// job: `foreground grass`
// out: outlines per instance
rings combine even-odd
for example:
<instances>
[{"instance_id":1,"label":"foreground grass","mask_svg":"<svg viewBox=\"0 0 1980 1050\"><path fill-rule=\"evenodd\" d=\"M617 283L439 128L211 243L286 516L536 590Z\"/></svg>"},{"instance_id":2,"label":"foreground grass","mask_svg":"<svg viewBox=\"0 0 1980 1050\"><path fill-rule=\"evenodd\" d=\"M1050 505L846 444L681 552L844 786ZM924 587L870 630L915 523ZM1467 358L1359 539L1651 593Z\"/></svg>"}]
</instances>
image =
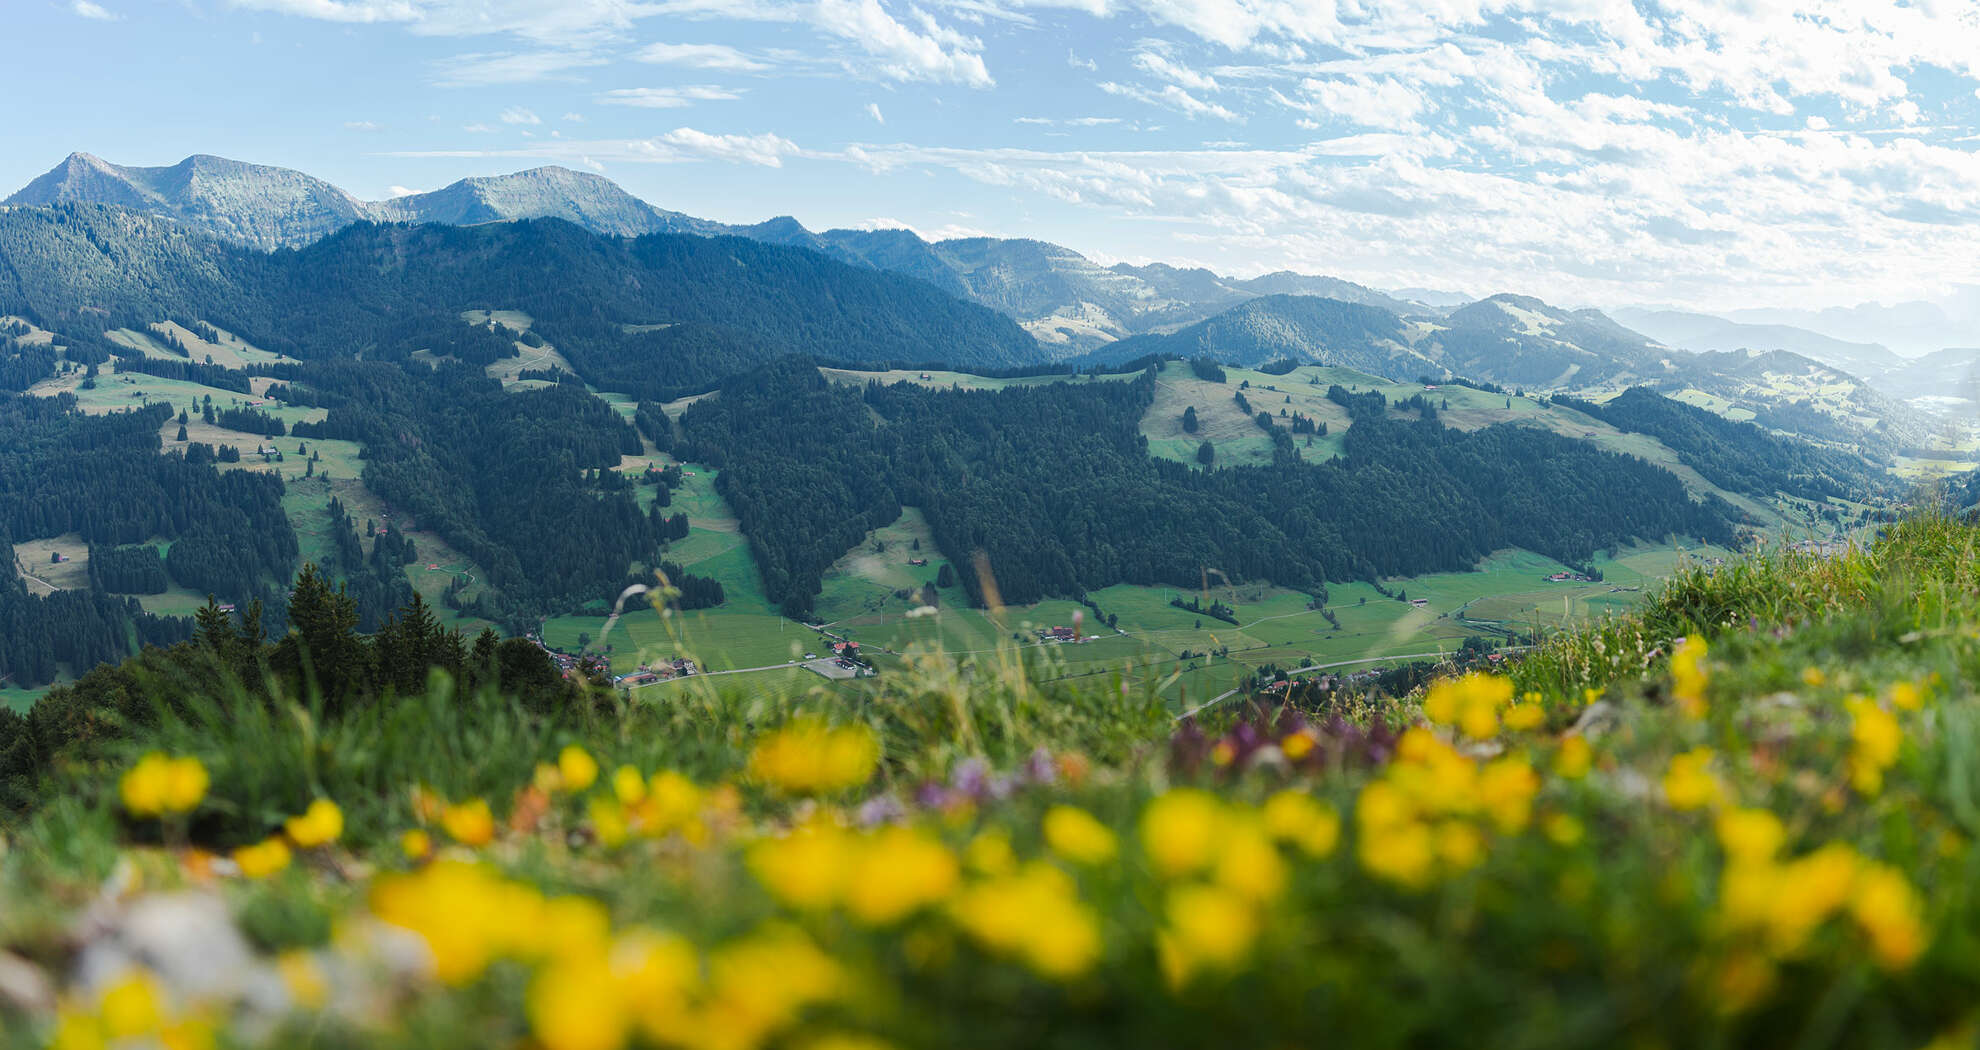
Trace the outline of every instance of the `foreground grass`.
<instances>
[{"instance_id":1,"label":"foreground grass","mask_svg":"<svg viewBox=\"0 0 1980 1050\"><path fill-rule=\"evenodd\" d=\"M0 1044L93 1046L120 1034L178 1045L871 1047L875 1046L1364 1045L1972 1045L1979 976L1980 702L1980 528L1920 519L1868 549L1825 560L1782 553L1682 572L1638 612L1559 637L1503 678L1470 677L1401 703L1309 712L1240 704L1207 725L1174 727L1154 691L1105 681L1033 685L1011 653L920 660L870 691L738 696L705 682L658 703L544 717L446 688L327 724L304 708L268 710L214 696L69 769L42 808L9 831L0 868ZM196 761L211 782L181 814L165 781L118 780L150 752Z\"/></svg>"}]
</instances>

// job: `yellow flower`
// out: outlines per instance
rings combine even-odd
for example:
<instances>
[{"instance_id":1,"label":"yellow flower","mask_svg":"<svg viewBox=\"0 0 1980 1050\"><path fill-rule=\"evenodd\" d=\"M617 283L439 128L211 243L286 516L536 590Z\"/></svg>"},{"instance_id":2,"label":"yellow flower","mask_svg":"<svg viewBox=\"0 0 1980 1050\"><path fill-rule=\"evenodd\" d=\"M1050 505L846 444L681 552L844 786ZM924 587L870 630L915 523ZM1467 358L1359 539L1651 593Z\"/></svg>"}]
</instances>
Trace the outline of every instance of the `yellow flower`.
<instances>
[{"instance_id":1,"label":"yellow flower","mask_svg":"<svg viewBox=\"0 0 1980 1050\"><path fill-rule=\"evenodd\" d=\"M1114 860L1118 851L1116 835L1085 810L1066 805L1051 807L1044 817L1042 828L1046 842L1057 855L1078 864L1092 866L1106 864Z\"/></svg>"},{"instance_id":2,"label":"yellow flower","mask_svg":"<svg viewBox=\"0 0 1980 1050\"><path fill-rule=\"evenodd\" d=\"M1924 692L1916 683L1908 681L1899 681L1892 686L1890 692L1891 701L1899 710L1916 711L1922 709L1924 698Z\"/></svg>"},{"instance_id":3,"label":"yellow flower","mask_svg":"<svg viewBox=\"0 0 1980 1050\"><path fill-rule=\"evenodd\" d=\"M1896 763L1903 741L1902 728L1895 716L1874 701L1859 695L1845 699L1845 707L1852 716L1850 768L1853 786L1862 794L1873 795L1881 789L1883 773Z\"/></svg>"},{"instance_id":4,"label":"yellow flower","mask_svg":"<svg viewBox=\"0 0 1980 1050\"><path fill-rule=\"evenodd\" d=\"M1171 987L1180 987L1203 971L1228 971L1236 968L1248 955L1258 935L1258 916L1251 902L1240 895L1215 886L1186 885L1170 890L1165 910L1166 925L1158 937L1158 958Z\"/></svg>"},{"instance_id":5,"label":"yellow flower","mask_svg":"<svg viewBox=\"0 0 1980 1050\"><path fill-rule=\"evenodd\" d=\"M830 794L858 786L870 779L879 758L879 739L864 725L829 727L820 721L806 719L760 738L749 759L750 776L788 794Z\"/></svg>"},{"instance_id":6,"label":"yellow flower","mask_svg":"<svg viewBox=\"0 0 1980 1050\"><path fill-rule=\"evenodd\" d=\"M120 780L120 794L125 808L135 816L157 816L189 812L197 807L204 797L210 784L209 774L200 760L194 757L170 758L159 751L145 754Z\"/></svg>"},{"instance_id":7,"label":"yellow flower","mask_svg":"<svg viewBox=\"0 0 1980 1050\"><path fill-rule=\"evenodd\" d=\"M1288 789L1274 794L1263 806L1262 815L1267 832L1279 840L1294 845L1309 856L1317 858L1330 855L1337 846L1340 830L1340 817L1332 807L1298 790Z\"/></svg>"},{"instance_id":8,"label":"yellow flower","mask_svg":"<svg viewBox=\"0 0 1980 1050\"><path fill-rule=\"evenodd\" d=\"M1690 718L1702 718L1707 707L1706 690L1709 678L1703 663L1709 650L1703 637L1688 637L1680 643L1670 661L1673 699L1681 712Z\"/></svg>"},{"instance_id":9,"label":"yellow flower","mask_svg":"<svg viewBox=\"0 0 1980 1050\"><path fill-rule=\"evenodd\" d=\"M1057 979L1070 979L1084 974L1098 961L1103 946L1098 921L1090 909L1079 901L1069 875L1048 864L1034 863L1013 874L969 885L957 894L947 910L958 926L987 949L1020 959L1040 974Z\"/></svg>"},{"instance_id":10,"label":"yellow flower","mask_svg":"<svg viewBox=\"0 0 1980 1050\"><path fill-rule=\"evenodd\" d=\"M486 845L493 840L495 829L492 813L486 801L476 798L465 802L443 806L440 816L441 826L451 838L464 845L475 847Z\"/></svg>"},{"instance_id":11,"label":"yellow flower","mask_svg":"<svg viewBox=\"0 0 1980 1050\"><path fill-rule=\"evenodd\" d=\"M104 1036L111 1041L139 1038L158 1034L164 1026L165 1015L156 984L142 972L132 972L107 986L100 997L98 1010Z\"/></svg>"},{"instance_id":12,"label":"yellow flower","mask_svg":"<svg viewBox=\"0 0 1980 1050\"><path fill-rule=\"evenodd\" d=\"M1554 774L1566 780L1579 780L1585 778L1592 765L1592 750L1588 741L1584 736L1577 734L1563 738L1554 761Z\"/></svg>"},{"instance_id":13,"label":"yellow flower","mask_svg":"<svg viewBox=\"0 0 1980 1050\"><path fill-rule=\"evenodd\" d=\"M1477 780L1477 802L1502 833L1513 834L1523 829L1530 819L1531 803L1539 787L1539 780L1528 761L1523 756L1507 756L1486 764L1480 771Z\"/></svg>"},{"instance_id":14,"label":"yellow flower","mask_svg":"<svg viewBox=\"0 0 1980 1050\"><path fill-rule=\"evenodd\" d=\"M1282 891L1286 877L1285 866L1272 840L1260 824L1248 819L1238 821L1228 828L1219 847L1213 874L1216 884L1248 900L1262 902L1272 899Z\"/></svg>"},{"instance_id":15,"label":"yellow flower","mask_svg":"<svg viewBox=\"0 0 1980 1050\"><path fill-rule=\"evenodd\" d=\"M1929 937L1923 921L1922 905L1916 892L1898 871L1880 864L1869 864L1860 872L1849 903L1850 912L1870 940L1872 954L1881 967L1894 971L1909 968L1926 947Z\"/></svg>"},{"instance_id":16,"label":"yellow flower","mask_svg":"<svg viewBox=\"0 0 1980 1050\"><path fill-rule=\"evenodd\" d=\"M306 951L291 950L281 954L276 961L277 971L292 1000L303 1009L319 1010L329 1001L329 983L321 967Z\"/></svg>"},{"instance_id":17,"label":"yellow flower","mask_svg":"<svg viewBox=\"0 0 1980 1050\"><path fill-rule=\"evenodd\" d=\"M1506 728L1519 732L1526 732L1540 729L1546 722L1546 712L1538 703L1528 702L1514 705L1505 711L1504 722Z\"/></svg>"},{"instance_id":18,"label":"yellow flower","mask_svg":"<svg viewBox=\"0 0 1980 1050\"><path fill-rule=\"evenodd\" d=\"M1771 862L1785 841L1785 831L1778 817L1769 810L1755 808L1738 808L1721 811L1716 820L1717 835L1730 863L1754 864Z\"/></svg>"},{"instance_id":19,"label":"yellow flower","mask_svg":"<svg viewBox=\"0 0 1980 1050\"><path fill-rule=\"evenodd\" d=\"M709 961L709 994L690 1034L677 1042L713 1050L742 1050L760 1045L772 1034L795 1021L803 1007L838 995L846 980L838 965L796 930L772 926L715 951Z\"/></svg>"},{"instance_id":20,"label":"yellow flower","mask_svg":"<svg viewBox=\"0 0 1980 1050\"><path fill-rule=\"evenodd\" d=\"M1435 875L1436 853L1429 826L1400 806L1392 786L1379 781L1365 787L1357 803L1357 856L1363 868L1372 874L1409 889L1419 889L1428 885Z\"/></svg>"},{"instance_id":21,"label":"yellow flower","mask_svg":"<svg viewBox=\"0 0 1980 1050\"><path fill-rule=\"evenodd\" d=\"M1667 803L1675 810L1690 810L1703 808L1719 803L1723 797L1723 788L1709 768L1715 753L1708 747L1699 747L1673 757L1662 779L1662 784Z\"/></svg>"},{"instance_id":22,"label":"yellow flower","mask_svg":"<svg viewBox=\"0 0 1980 1050\"><path fill-rule=\"evenodd\" d=\"M1736 951L1717 964L1712 985L1716 1005L1723 1014L1737 1014L1752 1008L1773 991L1776 981L1776 968L1773 962L1760 953L1749 951Z\"/></svg>"},{"instance_id":23,"label":"yellow flower","mask_svg":"<svg viewBox=\"0 0 1980 1050\"><path fill-rule=\"evenodd\" d=\"M532 786L547 795L556 793L562 789L563 779L556 765L545 762L538 762L534 768L532 775Z\"/></svg>"},{"instance_id":24,"label":"yellow flower","mask_svg":"<svg viewBox=\"0 0 1980 1050\"><path fill-rule=\"evenodd\" d=\"M598 763L588 752L578 745L573 744L563 747L558 756L557 763L559 778L564 789L574 793L580 793L591 787L599 773Z\"/></svg>"},{"instance_id":25,"label":"yellow flower","mask_svg":"<svg viewBox=\"0 0 1980 1050\"><path fill-rule=\"evenodd\" d=\"M319 798L311 802L301 816L288 819L283 828L298 848L308 849L334 842L341 836L344 826L344 819L340 808L331 799Z\"/></svg>"},{"instance_id":26,"label":"yellow flower","mask_svg":"<svg viewBox=\"0 0 1980 1050\"><path fill-rule=\"evenodd\" d=\"M613 945L610 959L613 978L619 983L625 1002L630 1005L636 1025L649 1041L679 1044L687 1021L690 996L699 982L701 965L695 949L682 937L643 930L626 931Z\"/></svg>"},{"instance_id":27,"label":"yellow flower","mask_svg":"<svg viewBox=\"0 0 1980 1050\"><path fill-rule=\"evenodd\" d=\"M594 831L600 843L608 848L616 848L624 844L630 837L629 825L624 810L615 799L595 796L588 800L587 811Z\"/></svg>"},{"instance_id":28,"label":"yellow flower","mask_svg":"<svg viewBox=\"0 0 1980 1050\"><path fill-rule=\"evenodd\" d=\"M852 863L845 889L846 908L855 918L872 925L890 924L947 897L959 881L960 867L952 852L944 844L921 832L903 827L891 827L881 830L861 844Z\"/></svg>"},{"instance_id":29,"label":"yellow flower","mask_svg":"<svg viewBox=\"0 0 1980 1050\"><path fill-rule=\"evenodd\" d=\"M814 1038L802 1044L802 1050L895 1050L892 1044L873 1036L863 1034L835 1033Z\"/></svg>"},{"instance_id":30,"label":"yellow flower","mask_svg":"<svg viewBox=\"0 0 1980 1050\"><path fill-rule=\"evenodd\" d=\"M630 765L622 765L614 773L612 780L613 792L621 803L630 806L643 801L647 794L648 787L646 777L636 768Z\"/></svg>"},{"instance_id":31,"label":"yellow flower","mask_svg":"<svg viewBox=\"0 0 1980 1050\"><path fill-rule=\"evenodd\" d=\"M415 861L423 860L433 852L431 836L423 829L409 829L400 836L400 849L407 859Z\"/></svg>"},{"instance_id":32,"label":"yellow flower","mask_svg":"<svg viewBox=\"0 0 1980 1050\"><path fill-rule=\"evenodd\" d=\"M1287 759L1297 762L1311 754L1317 744L1311 731L1303 731L1286 735L1280 742L1280 749Z\"/></svg>"},{"instance_id":33,"label":"yellow flower","mask_svg":"<svg viewBox=\"0 0 1980 1050\"><path fill-rule=\"evenodd\" d=\"M1799 677L1805 685L1811 688L1818 688L1826 684L1828 676L1819 668L1812 666L1802 669Z\"/></svg>"},{"instance_id":34,"label":"yellow flower","mask_svg":"<svg viewBox=\"0 0 1980 1050\"><path fill-rule=\"evenodd\" d=\"M640 830L644 835L657 836L677 831L687 831L698 821L703 805L703 791L691 779L675 771L667 770L653 774L649 781L644 801L639 810L642 823Z\"/></svg>"},{"instance_id":35,"label":"yellow flower","mask_svg":"<svg viewBox=\"0 0 1980 1050\"><path fill-rule=\"evenodd\" d=\"M1859 859L1852 849L1840 844L1831 844L1778 867L1769 894L1767 906L1768 933L1773 949L1782 956L1796 952L1812 931L1847 903L1859 869Z\"/></svg>"},{"instance_id":36,"label":"yellow flower","mask_svg":"<svg viewBox=\"0 0 1980 1050\"><path fill-rule=\"evenodd\" d=\"M1485 842L1480 832L1472 825L1462 821L1453 820L1442 823L1435 831L1435 849L1447 872L1455 874L1470 870L1484 860Z\"/></svg>"},{"instance_id":37,"label":"yellow flower","mask_svg":"<svg viewBox=\"0 0 1980 1050\"><path fill-rule=\"evenodd\" d=\"M1580 843L1584 837L1585 830L1581 821L1570 814L1557 813L1549 816L1543 824L1543 830L1549 840L1562 847L1572 847Z\"/></svg>"},{"instance_id":38,"label":"yellow flower","mask_svg":"<svg viewBox=\"0 0 1980 1050\"><path fill-rule=\"evenodd\" d=\"M1017 859L1006 832L997 828L990 828L976 835L965 849L965 861L971 870L984 875L1008 875L1017 870Z\"/></svg>"},{"instance_id":39,"label":"yellow flower","mask_svg":"<svg viewBox=\"0 0 1980 1050\"><path fill-rule=\"evenodd\" d=\"M1498 730L1498 710L1510 703L1513 695L1511 680L1498 676L1473 672L1454 679L1444 679L1432 684L1423 703L1424 714L1433 724L1456 725L1467 735L1477 739L1486 739L1495 736Z\"/></svg>"},{"instance_id":40,"label":"yellow flower","mask_svg":"<svg viewBox=\"0 0 1980 1050\"><path fill-rule=\"evenodd\" d=\"M1174 789L1151 801L1143 812L1140 822L1140 833L1144 849L1159 876L1173 878L1201 870L1211 862L1225 817L1220 802L1213 796L1197 789Z\"/></svg>"},{"instance_id":41,"label":"yellow flower","mask_svg":"<svg viewBox=\"0 0 1980 1050\"><path fill-rule=\"evenodd\" d=\"M527 988L526 1007L532 1031L546 1050L616 1050L627 1042L632 1028L632 1011L606 960L595 958L578 958L542 968Z\"/></svg>"},{"instance_id":42,"label":"yellow flower","mask_svg":"<svg viewBox=\"0 0 1980 1050\"><path fill-rule=\"evenodd\" d=\"M259 843L234 849L232 857L244 877L252 879L263 879L278 873L289 866L292 858L288 845L280 837L270 837Z\"/></svg>"},{"instance_id":43,"label":"yellow flower","mask_svg":"<svg viewBox=\"0 0 1980 1050\"><path fill-rule=\"evenodd\" d=\"M752 845L746 855L746 863L758 880L786 906L803 910L825 910L837 904L844 890L854 858L850 836L842 829L823 820L795 829L785 836L764 839Z\"/></svg>"}]
</instances>

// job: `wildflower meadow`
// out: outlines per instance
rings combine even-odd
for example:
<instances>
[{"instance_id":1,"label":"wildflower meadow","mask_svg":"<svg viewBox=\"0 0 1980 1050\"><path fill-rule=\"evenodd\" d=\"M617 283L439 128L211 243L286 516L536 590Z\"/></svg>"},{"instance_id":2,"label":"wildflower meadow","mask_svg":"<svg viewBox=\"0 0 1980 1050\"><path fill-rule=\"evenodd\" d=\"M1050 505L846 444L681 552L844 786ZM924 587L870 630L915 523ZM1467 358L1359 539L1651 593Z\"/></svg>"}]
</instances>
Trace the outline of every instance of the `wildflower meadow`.
<instances>
[{"instance_id":1,"label":"wildflower meadow","mask_svg":"<svg viewBox=\"0 0 1980 1050\"><path fill-rule=\"evenodd\" d=\"M1894 525L1873 545L1828 557L1782 551L1682 572L1637 613L1555 636L1502 674L1452 675L1405 699L1310 710L1239 697L1179 724L1154 691L1113 679L1042 685L1010 651L959 663L930 656L858 693L773 700L697 684L669 700L544 715L436 677L427 693L336 721L305 703L244 705L222 685L65 763L41 804L0 838L0 1045L30 1047L515 1047L545 1050L1133 1046L1973 1046L1980 1026L1980 699L1980 527L1929 517Z\"/></svg>"}]
</instances>

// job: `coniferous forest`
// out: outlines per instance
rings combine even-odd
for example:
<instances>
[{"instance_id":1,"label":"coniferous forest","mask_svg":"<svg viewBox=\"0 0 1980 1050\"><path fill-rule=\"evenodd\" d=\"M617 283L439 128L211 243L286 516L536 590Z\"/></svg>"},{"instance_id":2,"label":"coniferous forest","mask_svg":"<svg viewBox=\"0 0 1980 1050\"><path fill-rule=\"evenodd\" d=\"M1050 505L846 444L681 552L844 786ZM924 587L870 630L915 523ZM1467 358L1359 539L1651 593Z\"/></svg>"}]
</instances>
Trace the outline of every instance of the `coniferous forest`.
<instances>
[{"instance_id":1,"label":"coniferous forest","mask_svg":"<svg viewBox=\"0 0 1980 1050\"><path fill-rule=\"evenodd\" d=\"M771 596L791 615L806 614L826 568L867 531L894 520L903 505L922 507L943 550L961 560L982 552L1005 602L1024 603L1121 582L1195 586L1207 571L1306 589L1337 580L1460 569L1501 547L1520 546L1571 562L1631 538L1678 534L1730 542L1735 511L1721 501L1693 501L1674 476L1649 464L1537 429L1501 426L1466 434L1434 420L1396 421L1372 412L1348 431L1345 459L1321 464L1303 462L1287 438L1270 466L1200 469L1149 457L1138 424L1153 395L1153 381L1065 383L990 392L936 391L906 383L860 388L829 385L807 361L790 360L762 370L689 409L683 419L687 456L724 467L720 483L752 544ZM980 602L982 585L965 572L963 582Z\"/></svg>"}]
</instances>

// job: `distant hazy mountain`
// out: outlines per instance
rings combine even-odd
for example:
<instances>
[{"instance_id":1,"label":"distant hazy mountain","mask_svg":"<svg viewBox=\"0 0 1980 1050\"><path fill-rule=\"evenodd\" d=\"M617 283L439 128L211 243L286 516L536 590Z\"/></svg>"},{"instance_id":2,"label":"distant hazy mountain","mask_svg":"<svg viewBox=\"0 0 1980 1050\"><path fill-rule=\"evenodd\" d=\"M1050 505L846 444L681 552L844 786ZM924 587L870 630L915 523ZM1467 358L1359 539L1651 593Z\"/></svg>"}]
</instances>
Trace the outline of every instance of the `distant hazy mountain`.
<instances>
[{"instance_id":1,"label":"distant hazy mountain","mask_svg":"<svg viewBox=\"0 0 1980 1050\"><path fill-rule=\"evenodd\" d=\"M264 250L310 243L348 225L370 217L367 205L331 184L292 170L197 154L169 167L127 167L114 165L86 153L76 153L5 200L6 205L45 205L68 202L112 204L161 215L220 238Z\"/></svg>"},{"instance_id":2,"label":"distant hazy mountain","mask_svg":"<svg viewBox=\"0 0 1980 1050\"><path fill-rule=\"evenodd\" d=\"M1955 403L1980 401L1980 348L1967 347L1946 349L1905 361L1901 367L1883 378L1882 385L1892 395L1929 406L1936 402L1942 408L1955 408Z\"/></svg>"},{"instance_id":3,"label":"distant hazy mountain","mask_svg":"<svg viewBox=\"0 0 1980 1050\"><path fill-rule=\"evenodd\" d=\"M503 176L464 179L436 191L369 203L299 172L201 156L168 168L129 168L77 153L4 203L42 205L68 201L113 204L171 218L187 227L259 249L304 246L359 220L460 225L554 217L612 236L672 233L739 236L768 243L814 250L842 261L917 278L959 297L1002 311L1025 327L1056 356L1073 356L1131 334L1175 329L1262 294L1306 294L1377 305L1405 315L1425 308L1340 279L1285 273L1238 281L1204 270L1162 265L1105 267L1063 246L1033 240L980 238L929 242L906 230L831 230L816 234L788 216L749 226L730 226L654 207L601 176L548 166Z\"/></svg>"},{"instance_id":4,"label":"distant hazy mountain","mask_svg":"<svg viewBox=\"0 0 1980 1050\"><path fill-rule=\"evenodd\" d=\"M1847 341L1881 344L1904 356L1916 356L1950 347L1980 346L1980 305L1969 289L1967 294L1954 296L1943 302L1913 301L1894 304L1867 303L1849 307L1832 307L1821 310L1753 309L1731 311L1730 319L1745 323L1794 325Z\"/></svg>"},{"instance_id":5,"label":"distant hazy mountain","mask_svg":"<svg viewBox=\"0 0 1980 1050\"><path fill-rule=\"evenodd\" d=\"M1849 342L1793 325L1741 323L1710 315L1678 311L1625 308L1613 312L1617 320L1670 346L1700 352L1742 350L1788 350L1872 382L1904 366L1906 361L1881 344Z\"/></svg>"}]
</instances>

